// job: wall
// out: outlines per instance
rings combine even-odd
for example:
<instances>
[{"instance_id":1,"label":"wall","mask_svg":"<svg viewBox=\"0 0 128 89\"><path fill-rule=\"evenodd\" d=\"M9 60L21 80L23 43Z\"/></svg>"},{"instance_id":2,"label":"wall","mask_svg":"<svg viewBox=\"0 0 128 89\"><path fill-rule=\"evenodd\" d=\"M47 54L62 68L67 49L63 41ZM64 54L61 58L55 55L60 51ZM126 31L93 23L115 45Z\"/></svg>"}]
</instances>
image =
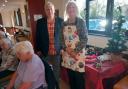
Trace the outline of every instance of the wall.
<instances>
[{"instance_id":1,"label":"wall","mask_svg":"<svg viewBox=\"0 0 128 89\"><path fill-rule=\"evenodd\" d=\"M12 27L11 12L12 11L3 11L5 12L1 12L3 23L4 26L7 27Z\"/></svg>"},{"instance_id":2,"label":"wall","mask_svg":"<svg viewBox=\"0 0 128 89\"><path fill-rule=\"evenodd\" d=\"M107 37L103 37L99 36L89 35L88 38L88 44L93 46L100 47L102 48L107 47L108 39Z\"/></svg>"},{"instance_id":3,"label":"wall","mask_svg":"<svg viewBox=\"0 0 128 89\"><path fill-rule=\"evenodd\" d=\"M44 16L45 15L44 8L45 0L28 0L28 4L30 16L30 20L32 35L31 40L34 46L35 46L34 41L35 43L35 39L36 27L36 21L34 21L34 15L42 14L40 15Z\"/></svg>"}]
</instances>

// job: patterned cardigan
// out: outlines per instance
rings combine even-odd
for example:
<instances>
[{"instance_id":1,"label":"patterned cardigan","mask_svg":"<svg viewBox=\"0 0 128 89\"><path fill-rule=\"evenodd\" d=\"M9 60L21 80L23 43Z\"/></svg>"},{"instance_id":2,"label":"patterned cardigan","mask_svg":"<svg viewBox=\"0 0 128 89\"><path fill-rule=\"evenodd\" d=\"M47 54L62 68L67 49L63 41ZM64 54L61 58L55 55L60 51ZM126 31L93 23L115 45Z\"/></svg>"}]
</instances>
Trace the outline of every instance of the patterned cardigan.
<instances>
[{"instance_id":1,"label":"patterned cardigan","mask_svg":"<svg viewBox=\"0 0 128 89\"><path fill-rule=\"evenodd\" d=\"M85 48L88 40L87 35L88 35L88 31L87 30L85 21L82 19L77 17L76 19L76 23L75 23L79 37L80 42L78 43L74 51L78 53L79 52L84 48ZM60 36L61 35L60 37L62 49L65 49L66 47L65 43L64 42L63 30L62 28L61 32ZM69 24L68 21L65 21L63 27L67 25L71 25L73 24Z\"/></svg>"},{"instance_id":2,"label":"patterned cardigan","mask_svg":"<svg viewBox=\"0 0 128 89\"><path fill-rule=\"evenodd\" d=\"M18 63L18 60L13 49L11 48L7 50L5 51L6 50L2 50L1 55L2 62L0 67L0 71L8 70L15 71L17 67Z\"/></svg>"}]
</instances>

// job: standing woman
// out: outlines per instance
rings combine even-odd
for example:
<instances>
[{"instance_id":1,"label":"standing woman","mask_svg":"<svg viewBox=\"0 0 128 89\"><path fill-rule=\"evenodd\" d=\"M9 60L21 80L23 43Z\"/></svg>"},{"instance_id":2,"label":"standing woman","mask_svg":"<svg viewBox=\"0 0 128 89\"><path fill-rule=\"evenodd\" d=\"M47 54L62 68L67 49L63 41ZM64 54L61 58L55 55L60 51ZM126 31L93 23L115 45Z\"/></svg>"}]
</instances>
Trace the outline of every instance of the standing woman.
<instances>
[{"instance_id":1,"label":"standing woman","mask_svg":"<svg viewBox=\"0 0 128 89\"><path fill-rule=\"evenodd\" d=\"M70 86L70 89L85 89L85 77L84 79L85 72L84 68L85 64L85 49L87 42L87 31L84 20L82 20L82 19L78 17L78 8L75 2L74 1L70 1L67 3L66 10L67 19L64 23L64 26L62 32L62 37L61 37L63 49L62 52L62 60L63 58L62 66L68 69L68 74Z\"/></svg>"}]
</instances>

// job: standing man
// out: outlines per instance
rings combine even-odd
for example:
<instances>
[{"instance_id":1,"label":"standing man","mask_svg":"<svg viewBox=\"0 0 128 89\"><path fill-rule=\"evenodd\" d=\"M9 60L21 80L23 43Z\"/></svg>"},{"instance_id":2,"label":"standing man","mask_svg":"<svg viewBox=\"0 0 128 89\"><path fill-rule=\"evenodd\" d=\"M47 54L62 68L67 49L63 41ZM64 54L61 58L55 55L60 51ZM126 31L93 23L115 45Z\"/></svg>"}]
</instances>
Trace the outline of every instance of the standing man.
<instances>
[{"instance_id":1,"label":"standing man","mask_svg":"<svg viewBox=\"0 0 128 89\"><path fill-rule=\"evenodd\" d=\"M52 65L54 74L57 81L59 81L60 69L60 49L61 49L60 45L61 47L60 42L60 33L62 28L63 20L61 18L57 17L55 17L55 10L54 6L51 2L47 2L45 5L45 9L46 17L43 18L38 20L37 23L36 41L36 47L38 55L45 57L45 60L47 60L49 64L50 63Z\"/></svg>"}]
</instances>

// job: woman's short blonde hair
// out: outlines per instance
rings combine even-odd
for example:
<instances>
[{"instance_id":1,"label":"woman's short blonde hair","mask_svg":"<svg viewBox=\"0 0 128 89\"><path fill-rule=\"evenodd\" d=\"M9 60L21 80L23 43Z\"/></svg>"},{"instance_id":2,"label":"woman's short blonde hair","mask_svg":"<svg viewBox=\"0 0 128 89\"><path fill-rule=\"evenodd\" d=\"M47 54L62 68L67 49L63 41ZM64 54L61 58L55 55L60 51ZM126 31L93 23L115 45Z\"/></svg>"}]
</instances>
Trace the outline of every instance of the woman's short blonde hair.
<instances>
[{"instance_id":1,"label":"woman's short blonde hair","mask_svg":"<svg viewBox=\"0 0 128 89\"><path fill-rule=\"evenodd\" d=\"M34 51L32 44L28 41L23 41L18 43L14 46L15 53L22 53L31 52L33 55Z\"/></svg>"},{"instance_id":2,"label":"woman's short blonde hair","mask_svg":"<svg viewBox=\"0 0 128 89\"><path fill-rule=\"evenodd\" d=\"M68 1L68 3L67 3L65 8L64 19L67 20L68 16L68 15L67 11L69 6L71 5L75 6L76 10L76 15L79 16L79 12L78 7L75 1Z\"/></svg>"}]
</instances>

